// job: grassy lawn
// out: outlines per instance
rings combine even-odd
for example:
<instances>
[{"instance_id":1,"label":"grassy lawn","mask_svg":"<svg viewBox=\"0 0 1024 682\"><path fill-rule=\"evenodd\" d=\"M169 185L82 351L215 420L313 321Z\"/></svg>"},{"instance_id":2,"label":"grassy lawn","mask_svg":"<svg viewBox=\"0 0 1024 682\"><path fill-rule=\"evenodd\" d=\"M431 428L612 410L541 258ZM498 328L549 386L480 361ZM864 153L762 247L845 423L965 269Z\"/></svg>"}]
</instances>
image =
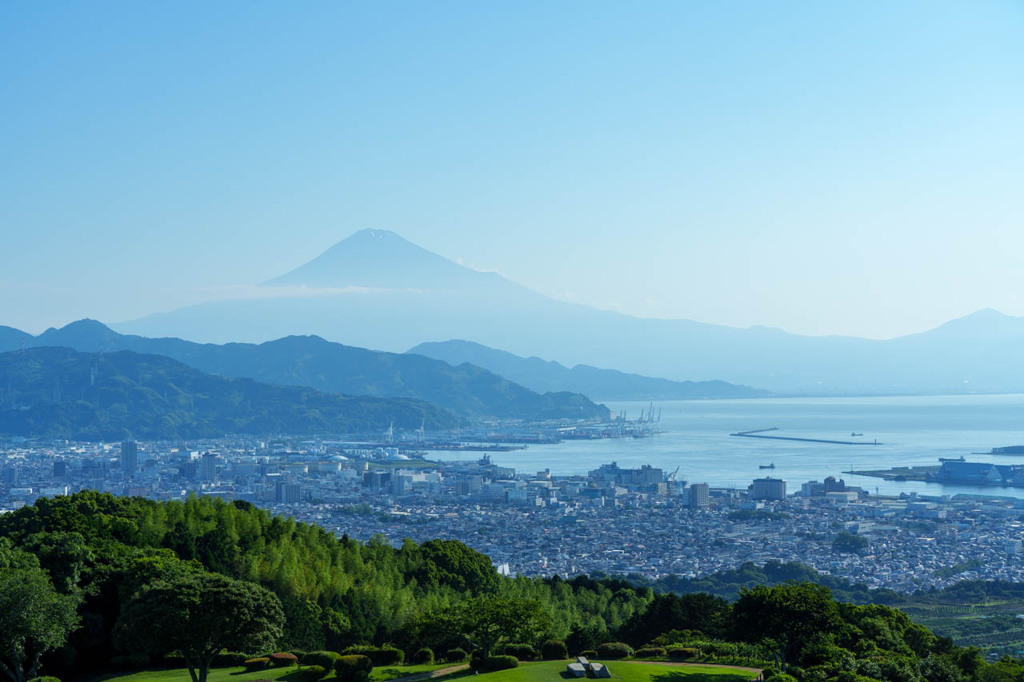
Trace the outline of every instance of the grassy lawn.
<instances>
[{"instance_id":1,"label":"grassy lawn","mask_svg":"<svg viewBox=\"0 0 1024 682\"><path fill-rule=\"evenodd\" d=\"M629 661L608 661L607 665L614 680L621 682L746 682L754 678L756 674L737 668L708 666L704 665L680 666ZM523 663L515 669L485 674L487 682L559 682L576 679L563 675L567 661L546 661L534 663ZM296 667L269 669L248 673L242 667L210 669L208 682L254 682L258 680L279 680L283 682L299 682ZM129 674L112 675L95 678L94 682L192 682L186 669L170 670L147 670ZM371 678L372 682L381 682L448 667L454 664L440 663L429 665L391 666L375 668ZM451 677L482 677L463 671ZM335 680L333 673L324 680ZM580 682L587 682L588 678L580 678Z\"/></svg>"},{"instance_id":2,"label":"grassy lawn","mask_svg":"<svg viewBox=\"0 0 1024 682\"><path fill-rule=\"evenodd\" d=\"M281 682L299 682L296 666L286 668L272 668L254 672L245 672L243 667L213 668L209 671L208 682L253 682L257 680L281 680ZM93 682L105 682L109 681L124 682L192 682L187 669L157 670L153 669L127 674L112 674L95 678ZM374 669L371 675L371 682L382 682L451 666L452 664L439 663L428 665L386 666ZM332 673L324 680L334 680L336 676Z\"/></svg>"},{"instance_id":3,"label":"grassy lawn","mask_svg":"<svg viewBox=\"0 0 1024 682\"><path fill-rule=\"evenodd\" d=\"M652 664L628 661L605 661L613 679L623 682L746 682L754 678L757 674L735 668L704 666L679 666ZM576 679L562 676L566 665L569 661L547 661L536 663L521 663L518 668L486 674L487 682L558 682ZM581 682L586 682L590 678L579 678Z\"/></svg>"},{"instance_id":4,"label":"grassy lawn","mask_svg":"<svg viewBox=\"0 0 1024 682\"><path fill-rule=\"evenodd\" d=\"M384 681L450 667L462 664L442 663L437 663L426 665L386 666L378 668L374 668L371 674L371 681L376 682L384 682ZM333 679L333 673L329 679Z\"/></svg>"}]
</instances>

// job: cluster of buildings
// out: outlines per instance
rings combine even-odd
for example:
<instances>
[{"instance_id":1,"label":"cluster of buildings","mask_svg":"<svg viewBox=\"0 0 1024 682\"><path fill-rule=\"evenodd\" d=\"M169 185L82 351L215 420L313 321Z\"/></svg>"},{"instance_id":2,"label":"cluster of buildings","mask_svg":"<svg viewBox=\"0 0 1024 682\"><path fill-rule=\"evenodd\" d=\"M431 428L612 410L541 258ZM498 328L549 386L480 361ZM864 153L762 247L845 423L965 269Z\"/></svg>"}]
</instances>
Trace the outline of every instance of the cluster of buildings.
<instances>
[{"instance_id":1,"label":"cluster of buildings","mask_svg":"<svg viewBox=\"0 0 1024 682\"><path fill-rule=\"evenodd\" d=\"M754 480L747 490L715 489L704 483L689 484L656 467L623 468L612 462L577 476L554 476L548 471L523 473L493 464L488 456L459 462L432 462L388 448L359 449L343 442L232 439L185 444L124 442L108 444L7 442L0 447L0 513L31 503L37 498L90 489L165 500L180 499L191 493L245 500L362 540L381 533L392 541L455 538L490 556L503 573L531 575L640 574L653 578L675 575L697 577L735 567L744 562L799 561L829 574L870 585L908 591L970 578L1024 580L1024 500L959 497L876 497L833 478L803 483L798 492L787 491L787 481L769 476ZM868 549L857 554L842 554L832 544L841 530L866 537Z\"/></svg>"},{"instance_id":2,"label":"cluster of buildings","mask_svg":"<svg viewBox=\"0 0 1024 682\"><path fill-rule=\"evenodd\" d=\"M944 459L938 471L928 479L942 483L955 483L980 485L1024 487L1024 466L976 462L967 462L962 459L956 460Z\"/></svg>"}]
</instances>

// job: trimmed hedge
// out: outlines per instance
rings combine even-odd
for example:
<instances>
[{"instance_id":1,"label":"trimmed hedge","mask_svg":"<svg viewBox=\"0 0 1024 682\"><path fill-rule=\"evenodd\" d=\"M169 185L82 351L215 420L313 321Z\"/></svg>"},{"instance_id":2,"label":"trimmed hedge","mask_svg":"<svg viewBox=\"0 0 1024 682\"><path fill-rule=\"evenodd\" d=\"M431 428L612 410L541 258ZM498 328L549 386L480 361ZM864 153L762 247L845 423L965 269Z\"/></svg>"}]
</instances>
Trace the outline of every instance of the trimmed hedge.
<instances>
[{"instance_id":1,"label":"trimmed hedge","mask_svg":"<svg viewBox=\"0 0 1024 682\"><path fill-rule=\"evenodd\" d=\"M404 651L390 646L377 647L362 645L345 648L344 654L368 656L372 660L374 667L397 665L401 665L404 661Z\"/></svg>"},{"instance_id":2,"label":"trimmed hedge","mask_svg":"<svg viewBox=\"0 0 1024 682\"><path fill-rule=\"evenodd\" d=\"M579 656L584 658L591 659L596 659L598 656L598 652L595 650L585 650L580 652Z\"/></svg>"},{"instance_id":3,"label":"trimmed hedge","mask_svg":"<svg viewBox=\"0 0 1024 682\"><path fill-rule=\"evenodd\" d=\"M235 667L244 665L246 660L250 659L252 655L236 652L222 652L214 656L211 667Z\"/></svg>"},{"instance_id":4,"label":"trimmed hedge","mask_svg":"<svg viewBox=\"0 0 1024 682\"><path fill-rule=\"evenodd\" d=\"M541 657L546 660L559 660L568 658L568 652L566 644L563 641L555 639L550 639L541 644Z\"/></svg>"},{"instance_id":5,"label":"trimmed hedge","mask_svg":"<svg viewBox=\"0 0 1024 682\"><path fill-rule=\"evenodd\" d=\"M501 653L505 655L513 656L520 661L534 661L537 657L537 652L535 648L529 644L519 643L508 643L502 647Z\"/></svg>"},{"instance_id":6,"label":"trimmed hedge","mask_svg":"<svg viewBox=\"0 0 1024 682\"><path fill-rule=\"evenodd\" d=\"M270 664L270 659L267 657L256 657L244 661L243 664L247 672L253 672L269 668Z\"/></svg>"},{"instance_id":7,"label":"trimmed hedge","mask_svg":"<svg viewBox=\"0 0 1024 682\"><path fill-rule=\"evenodd\" d=\"M365 682L369 679L369 675L372 671L374 666L373 661L367 656L359 654L351 654L339 657L335 662L334 667L337 679L343 682Z\"/></svg>"},{"instance_id":8,"label":"trimmed hedge","mask_svg":"<svg viewBox=\"0 0 1024 682\"><path fill-rule=\"evenodd\" d=\"M635 651L634 656L636 658L666 658L667 654L666 649L662 647L643 647Z\"/></svg>"},{"instance_id":9,"label":"trimmed hedge","mask_svg":"<svg viewBox=\"0 0 1024 682\"><path fill-rule=\"evenodd\" d=\"M699 649L692 647L673 647L668 649L667 650L667 654L670 658L677 659L686 659L698 657Z\"/></svg>"},{"instance_id":10,"label":"trimmed hedge","mask_svg":"<svg viewBox=\"0 0 1024 682\"><path fill-rule=\"evenodd\" d=\"M187 667L187 665L183 656L179 654L166 654L159 659L159 666L163 668L175 669L179 669Z\"/></svg>"},{"instance_id":11,"label":"trimmed hedge","mask_svg":"<svg viewBox=\"0 0 1024 682\"><path fill-rule=\"evenodd\" d=\"M118 655L110 659L109 666L117 670L139 670L148 666L150 660L147 654L140 652L134 652L134 653Z\"/></svg>"},{"instance_id":12,"label":"trimmed hedge","mask_svg":"<svg viewBox=\"0 0 1024 682\"><path fill-rule=\"evenodd\" d=\"M520 664L516 657L509 655L498 655L496 656L490 656L477 660L475 667L481 671L490 672L515 668Z\"/></svg>"},{"instance_id":13,"label":"trimmed hedge","mask_svg":"<svg viewBox=\"0 0 1024 682\"><path fill-rule=\"evenodd\" d=\"M269 655L270 662L273 667L278 668L289 667L298 663L298 657L290 652L276 652Z\"/></svg>"},{"instance_id":14,"label":"trimmed hedge","mask_svg":"<svg viewBox=\"0 0 1024 682\"><path fill-rule=\"evenodd\" d=\"M304 682L317 682L327 676L328 672L324 667L317 665L311 665L303 668L299 671L299 675Z\"/></svg>"},{"instance_id":15,"label":"trimmed hedge","mask_svg":"<svg viewBox=\"0 0 1024 682\"><path fill-rule=\"evenodd\" d=\"M597 652L597 658L611 660L627 658L633 654L633 649L627 644L620 642L609 642L599 645Z\"/></svg>"},{"instance_id":16,"label":"trimmed hedge","mask_svg":"<svg viewBox=\"0 0 1024 682\"><path fill-rule=\"evenodd\" d=\"M460 663L466 660L469 654L464 649L456 647L446 651L443 658L444 662L455 663Z\"/></svg>"},{"instance_id":17,"label":"trimmed hedge","mask_svg":"<svg viewBox=\"0 0 1024 682\"><path fill-rule=\"evenodd\" d=\"M342 657L342 654L331 651L314 651L307 654L301 658L302 665L315 665L320 666L328 670L334 670L336 661Z\"/></svg>"},{"instance_id":18,"label":"trimmed hedge","mask_svg":"<svg viewBox=\"0 0 1024 682\"><path fill-rule=\"evenodd\" d=\"M412 663L421 665L432 664L434 663L435 659L433 650L428 647L423 647L415 652L412 657Z\"/></svg>"}]
</instances>

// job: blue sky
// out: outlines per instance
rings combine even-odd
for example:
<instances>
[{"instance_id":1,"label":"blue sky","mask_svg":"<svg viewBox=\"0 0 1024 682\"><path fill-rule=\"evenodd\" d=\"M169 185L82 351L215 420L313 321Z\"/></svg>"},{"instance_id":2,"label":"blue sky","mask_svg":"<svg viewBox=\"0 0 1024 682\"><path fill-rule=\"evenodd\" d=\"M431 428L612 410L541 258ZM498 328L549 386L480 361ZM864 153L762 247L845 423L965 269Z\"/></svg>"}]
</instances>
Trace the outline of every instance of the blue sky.
<instances>
[{"instance_id":1,"label":"blue sky","mask_svg":"<svg viewBox=\"0 0 1024 682\"><path fill-rule=\"evenodd\" d=\"M35 331L87 316L113 323L193 302L284 273L362 227L388 228L435 252L480 269L493 270L548 295L645 316L680 317L738 326L763 324L801 333L887 337L920 330L987 306L1024 316L1024 4L1018 1L906 2L262 2L5 2L0 8L0 323Z\"/></svg>"}]
</instances>

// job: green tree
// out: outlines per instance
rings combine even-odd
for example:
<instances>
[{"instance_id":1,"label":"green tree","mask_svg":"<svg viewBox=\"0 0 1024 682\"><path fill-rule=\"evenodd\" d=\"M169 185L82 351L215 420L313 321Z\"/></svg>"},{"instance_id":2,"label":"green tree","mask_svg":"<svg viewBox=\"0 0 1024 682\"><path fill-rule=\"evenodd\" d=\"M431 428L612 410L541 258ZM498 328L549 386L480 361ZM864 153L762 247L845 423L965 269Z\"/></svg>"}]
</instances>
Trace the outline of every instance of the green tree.
<instances>
[{"instance_id":1,"label":"green tree","mask_svg":"<svg viewBox=\"0 0 1024 682\"><path fill-rule=\"evenodd\" d=\"M499 577L489 557L455 540L432 540L422 544L419 549L423 564L414 575L421 585L432 586L446 585L461 591L468 591L475 594L492 593L499 587Z\"/></svg>"},{"instance_id":2,"label":"green tree","mask_svg":"<svg viewBox=\"0 0 1024 682\"><path fill-rule=\"evenodd\" d=\"M867 539L861 536L844 531L840 531L832 542L832 547L835 552L845 554L861 554L866 552L869 547L869 543Z\"/></svg>"},{"instance_id":3,"label":"green tree","mask_svg":"<svg viewBox=\"0 0 1024 682\"><path fill-rule=\"evenodd\" d=\"M828 588L810 583L790 583L773 587L759 586L750 589L741 589L739 598L733 607L733 619L736 637L751 642L772 641L783 665L796 658L805 645L818 635L834 634L843 625L839 610Z\"/></svg>"},{"instance_id":4,"label":"green tree","mask_svg":"<svg viewBox=\"0 0 1024 682\"><path fill-rule=\"evenodd\" d=\"M645 611L633 615L622 627L618 633L621 638L635 646L640 646L649 642L661 634L673 630L698 630L710 636L718 637L723 634L730 607L728 602L722 598L702 593L694 593L680 596L672 594L658 595Z\"/></svg>"},{"instance_id":5,"label":"green tree","mask_svg":"<svg viewBox=\"0 0 1024 682\"><path fill-rule=\"evenodd\" d=\"M214 657L225 649L249 653L258 653L273 648L281 636L284 617L279 599L272 593L256 584L239 581L215 574L196 573L167 581L157 581L143 588L124 605L117 627L118 640L123 649L140 650L156 655L177 652L183 656L193 682L206 682L208 671Z\"/></svg>"},{"instance_id":6,"label":"green tree","mask_svg":"<svg viewBox=\"0 0 1024 682\"><path fill-rule=\"evenodd\" d=\"M455 641L461 636L484 655L489 655L499 642L507 641L534 643L543 639L551 625L550 618L538 600L525 600L491 597L480 597L459 603L441 612L427 617L421 624L421 631L429 632L431 636L423 639L441 638L445 642Z\"/></svg>"},{"instance_id":7,"label":"green tree","mask_svg":"<svg viewBox=\"0 0 1024 682\"><path fill-rule=\"evenodd\" d=\"M70 633L78 625L77 601L74 597L58 593L34 556L11 548L9 541L0 538L0 669L15 682L20 682L35 677L43 652L62 646Z\"/></svg>"}]
</instances>

